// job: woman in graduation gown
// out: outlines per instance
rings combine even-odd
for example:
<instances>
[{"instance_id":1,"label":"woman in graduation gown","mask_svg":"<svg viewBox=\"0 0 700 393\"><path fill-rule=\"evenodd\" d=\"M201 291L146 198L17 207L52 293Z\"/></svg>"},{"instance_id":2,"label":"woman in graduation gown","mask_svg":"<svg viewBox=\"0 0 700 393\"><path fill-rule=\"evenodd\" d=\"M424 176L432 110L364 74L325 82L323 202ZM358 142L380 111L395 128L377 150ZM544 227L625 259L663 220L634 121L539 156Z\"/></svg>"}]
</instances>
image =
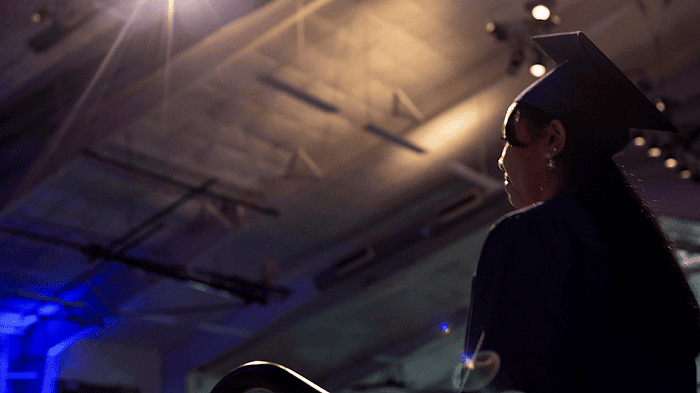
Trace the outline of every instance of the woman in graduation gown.
<instances>
[{"instance_id":1,"label":"woman in graduation gown","mask_svg":"<svg viewBox=\"0 0 700 393\"><path fill-rule=\"evenodd\" d=\"M473 355L482 334L481 350L492 350L500 356L500 369L488 391L518 390L528 393L553 392L696 392L696 368L694 360L700 350L700 314L696 300L667 240L651 212L610 157L621 150L630 139L629 128L677 131L656 108L585 35L579 32L534 37L536 41L559 66L522 92L507 111L503 131L505 146L498 165L505 175L505 189L513 206L520 209L506 216L491 228L483 247L472 288L472 301L465 353Z\"/></svg>"}]
</instances>

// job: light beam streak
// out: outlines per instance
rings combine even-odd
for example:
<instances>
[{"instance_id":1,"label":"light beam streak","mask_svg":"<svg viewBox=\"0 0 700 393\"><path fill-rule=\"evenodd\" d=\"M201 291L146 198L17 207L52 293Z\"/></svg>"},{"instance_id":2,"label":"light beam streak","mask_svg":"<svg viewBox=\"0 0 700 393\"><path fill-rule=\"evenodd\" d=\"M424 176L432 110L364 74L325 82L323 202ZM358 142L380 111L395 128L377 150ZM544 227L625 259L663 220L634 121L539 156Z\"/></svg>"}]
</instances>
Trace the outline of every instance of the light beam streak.
<instances>
[{"instance_id":1,"label":"light beam streak","mask_svg":"<svg viewBox=\"0 0 700 393\"><path fill-rule=\"evenodd\" d=\"M68 115L57 130L52 138L47 150L40 156L30 169L17 190L26 190L42 172L47 163L66 134L73 124L78 114L107 68L128 31L145 0L139 0L136 6L106 55L95 74L88 85L72 108Z\"/></svg>"}]
</instances>

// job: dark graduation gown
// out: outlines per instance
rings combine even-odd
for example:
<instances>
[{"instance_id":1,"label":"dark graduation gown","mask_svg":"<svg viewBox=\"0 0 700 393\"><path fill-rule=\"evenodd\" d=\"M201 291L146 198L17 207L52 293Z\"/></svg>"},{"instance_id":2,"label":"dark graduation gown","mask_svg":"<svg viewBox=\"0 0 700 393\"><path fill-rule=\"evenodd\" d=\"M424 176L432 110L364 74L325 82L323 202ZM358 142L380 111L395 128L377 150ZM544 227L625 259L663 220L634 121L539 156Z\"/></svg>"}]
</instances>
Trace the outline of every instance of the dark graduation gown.
<instances>
[{"instance_id":1,"label":"dark graduation gown","mask_svg":"<svg viewBox=\"0 0 700 393\"><path fill-rule=\"evenodd\" d=\"M562 196L510 213L491 228L484 243L477 270L472 282L472 303L465 346L467 354L472 355L482 331L486 334L480 350L493 350L501 356L501 369L489 389L495 392L513 388L527 393L548 392L667 392L663 379L656 372L641 335L623 341L608 324L608 258L602 239L591 218L582 205L573 196ZM695 365L686 362L688 367L683 376L695 391Z\"/></svg>"}]
</instances>

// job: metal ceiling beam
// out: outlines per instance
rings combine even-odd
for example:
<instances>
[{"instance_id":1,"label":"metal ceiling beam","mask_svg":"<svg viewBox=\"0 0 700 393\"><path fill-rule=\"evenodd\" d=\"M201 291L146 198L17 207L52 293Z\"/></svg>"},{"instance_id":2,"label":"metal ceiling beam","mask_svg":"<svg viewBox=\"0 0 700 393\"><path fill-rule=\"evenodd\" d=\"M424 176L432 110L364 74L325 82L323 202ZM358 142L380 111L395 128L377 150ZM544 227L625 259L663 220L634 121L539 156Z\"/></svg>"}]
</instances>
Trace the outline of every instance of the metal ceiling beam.
<instances>
[{"instance_id":1,"label":"metal ceiling beam","mask_svg":"<svg viewBox=\"0 0 700 393\"><path fill-rule=\"evenodd\" d=\"M244 47L236 51L230 55L216 67L216 73L229 67L241 59L246 55L272 40L308 16L334 0L316 0L297 10L295 13L279 23Z\"/></svg>"},{"instance_id":2,"label":"metal ceiling beam","mask_svg":"<svg viewBox=\"0 0 700 393\"><path fill-rule=\"evenodd\" d=\"M231 275L223 275L211 272L198 271L194 275L190 274L186 266L175 266L159 264L147 260L130 257L118 252L114 252L103 246L95 243L84 245L76 242L68 241L52 236L44 235L17 228L0 227L0 232L11 235L79 251L91 260L99 259L118 262L152 273L184 282L196 282L219 290L223 290L241 298L248 302L254 302L266 305L272 295L278 300L282 300L291 295L291 290L285 287L265 285Z\"/></svg>"},{"instance_id":3,"label":"metal ceiling beam","mask_svg":"<svg viewBox=\"0 0 700 393\"><path fill-rule=\"evenodd\" d=\"M395 144L413 151L419 153L426 153L425 149L422 148L376 125L372 123L366 123L362 129Z\"/></svg>"},{"instance_id":4,"label":"metal ceiling beam","mask_svg":"<svg viewBox=\"0 0 700 393\"><path fill-rule=\"evenodd\" d=\"M330 113L336 113L340 111L335 105L328 103L315 96L300 89L270 74L262 74L257 77L258 81L277 90L281 91L320 110Z\"/></svg>"},{"instance_id":5,"label":"metal ceiling beam","mask_svg":"<svg viewBox=\"0 0 700 393\"><path fill-rule=\"evenodd\" d=\"M174 202L167 206L150 217L139 225L133 228L119 238L112 241L107 248L112 249L118 247L131 240L141 232L157 222L196 196L205 192L210 186L217 181L214 179L209 179L200 186L192 189L187 193Z\"/></svg>"},{"instance_id":6,"label":"metal ceiling beam","mask_svg":"<svg viewBox=\"0 0 700 393\"><path fill-rule=\"evenodd\" d=\"M83 155L93 159L127 171L135 173L165 183L178 187L188 189L191 191L197 189L198 186L186 183L161 174L156 173L132 164L126 163L119 160L110 158L93 151L87 149L82 151ZM251 210L267 215L277 217L279 216L279 211L276 209L259 205L252 202L234 198L206 189L201 194L235 205L239 205Z\"/></svg>"}]
</instances>

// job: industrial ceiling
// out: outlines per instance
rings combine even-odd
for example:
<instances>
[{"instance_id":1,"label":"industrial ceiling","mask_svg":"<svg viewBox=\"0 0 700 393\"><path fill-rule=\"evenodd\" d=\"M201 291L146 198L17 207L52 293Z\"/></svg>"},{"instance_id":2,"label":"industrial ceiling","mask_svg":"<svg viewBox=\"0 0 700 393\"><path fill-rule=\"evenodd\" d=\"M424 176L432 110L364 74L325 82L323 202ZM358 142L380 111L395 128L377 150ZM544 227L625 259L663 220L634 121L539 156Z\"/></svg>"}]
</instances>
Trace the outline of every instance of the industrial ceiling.
<instances>
[{"instance_id":1,"label":"industrial ceiling","mask_svg":"<svg viewBox=\"0 0 700 393\"><path fill-rule=\"evenodd\" d=\"M689 0L563 0L547 2L557 19L533 21L527 4L512 1L390 0L174 0L33 0L9 2L2 16L2 51L0 55L1 269L0 328L25 344L54 323L66 324L66 333L94 326L93 340L151 348L166 357L184 353L184 369L200 382L190 391L203 391L237 364L257 359L281 362L329 389L347 388L387 366L411 370L432 356L458 363L464 313L469 303L469 284L486 228L510 208L501 189L502 176L495 163L501 149L499 129L505 109L518 92L536 79L526 70L537 57L530 34L582 30L652 99L661 99L683 140L641 130L647 144L631 144L618 158L690 261L699 253L700 130L700 3ZM421 389L443 389L450 373L433 361L431 376L411 383ZM661 147L659 157L648 157L648 147ZM678 160L675 168L663 167L668 157ZM173 386L185 389L186 373ZM499 29L491 34L484 27L490 22Z\"/></svg>"}]
</instances>

